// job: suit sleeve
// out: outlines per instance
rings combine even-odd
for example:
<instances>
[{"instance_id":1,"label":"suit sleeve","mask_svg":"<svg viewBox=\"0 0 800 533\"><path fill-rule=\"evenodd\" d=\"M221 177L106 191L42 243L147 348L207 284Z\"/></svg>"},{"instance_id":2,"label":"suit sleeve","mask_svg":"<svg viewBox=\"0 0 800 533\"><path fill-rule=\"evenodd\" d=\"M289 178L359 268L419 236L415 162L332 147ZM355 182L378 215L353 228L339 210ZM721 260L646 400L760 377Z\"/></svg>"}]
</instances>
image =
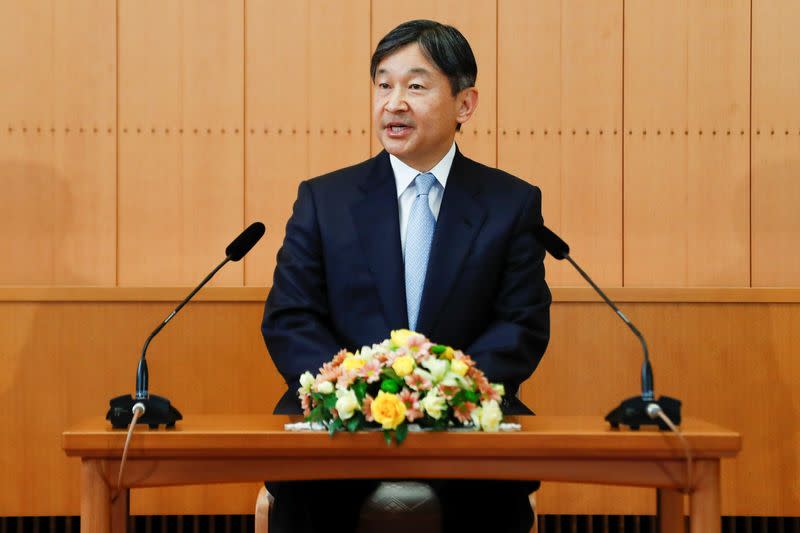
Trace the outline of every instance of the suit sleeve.
<instances>
[{"instance_id":1,"label":"suit sleeve","mask_svg":"<svg viewBox=\"0 0 800 533\"><path fill-rule=\"evenodd\" d=\"M297 199L287 225L283 244L277 255L277 263L272 287L266 302L261 330L271 358L290 389L275 409L278 413L299 412L300 408L295 392L299 384L299 376L306 371L315 372L341 348L331 329L329 309L326 294L326 283L324 259L315 203L310 185L304 181L299 187Z\"/></svg>"},{"instance_id":2,"label":"suit sleeve","mask_svg":"<svg viewBox=\"0 0 800 533\"><path fill-rule=\"evenodd\" d=\"M506 406L517 404L521 409L515 409L520 413L528 410L514 398L520 384L533 374L548 345L550 324L549 313L551 295L545 280L544 257L546 252L534 237L534 228L542 223L540 189L533 187L519 215L510 239L493 307L493 320L467 350L492 382L502 382L507 387ZM515 414L511 408L508 413Z\"/></svg>"}]
</instances>

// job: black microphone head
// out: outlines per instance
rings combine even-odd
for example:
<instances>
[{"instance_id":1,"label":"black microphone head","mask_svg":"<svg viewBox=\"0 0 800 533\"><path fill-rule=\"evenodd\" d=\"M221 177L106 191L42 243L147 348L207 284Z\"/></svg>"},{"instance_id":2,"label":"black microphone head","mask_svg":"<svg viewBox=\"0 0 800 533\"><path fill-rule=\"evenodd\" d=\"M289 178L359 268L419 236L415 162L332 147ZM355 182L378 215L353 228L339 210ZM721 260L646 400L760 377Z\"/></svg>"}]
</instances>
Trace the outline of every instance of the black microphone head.
<instances>
[{"instance_id":1,"label":"black microphone head","mask_svg":"<svg viewBox=\"0 0 800 533\"><path fill-rule=\"evenodd\" d=\"M546 250L555 258L559 260L565 259L569 254L569 246L558 236L543 224L536 227L534 231L535 237Z\"/></svg>"},{"instance_id":2,"label":"black microphone head","mask_svg":"<svg viewBox=\"0 0 800 533\"><path fill-rule=\"evenodd\" d=\"M265 234L265 227L263 223L259 222L254 222L229 244L225 251L226 257L232 261L238 261L244 257L260 239Z\"/></svg>"}]
</instances>

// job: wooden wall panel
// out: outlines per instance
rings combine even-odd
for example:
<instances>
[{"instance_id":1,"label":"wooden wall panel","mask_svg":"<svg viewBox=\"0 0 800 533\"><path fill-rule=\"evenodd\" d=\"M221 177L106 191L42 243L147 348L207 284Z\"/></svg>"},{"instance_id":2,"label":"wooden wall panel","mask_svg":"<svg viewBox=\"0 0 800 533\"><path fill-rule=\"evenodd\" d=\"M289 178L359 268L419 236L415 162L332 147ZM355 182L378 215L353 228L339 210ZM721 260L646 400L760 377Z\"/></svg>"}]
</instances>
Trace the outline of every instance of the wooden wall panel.
<instances>
[{"instance_id":1,"label":"wooden wall panel","mask_svg":"<svg viewBox=\"0 0 800 533\"><path fill-rule=\"evenodd\" d=\"M366 0L285 3L272 0L247 2L247 62L246 81L248 134L246 156L246 219L265 220L268 235L248 259L245 280L247 284L271 284L276 254L283 240L286 221L290 214L300 181L365 160L369 157L370 116L369 105L369 6Z\"/></svg>"},{"instance_id":2,"label":"wooden wall panel","mask_svg":"<svg viewBox=\"0 0 800 533\"><path fill-rule=\"evenodd\" d=\"M15 325L0 330L0 398L9 406L0 417L1 424L14 430L0 432L0 466L4 482L0 492L0 515L77 515L79 510L79 461L65 460L60 441L61 429L87 416L106 413L110 397L133 392L137 361L145 338L177 302L121 303L64 303L40 304L28 302L15 304L0 303L0 323ZM186 417L193 412L223 413L230 412L270 413L282 391L279 377L268 357L259 331L262 303L226 304L193 303L153 341L148 352L152 392L170 398ZM251 513L258 487L239 484L232 489L221 486L210 488L150 489L133 492L132 511L137 514L198 513Z\"/></svg>"},{"instance_id":3,"label":"wooden wall panel","mask_svg":"<svg viewBox=\"0 0 800 533\"><path fill-rule=\"evenodd\" d=\"M655 373L656 392L682 399L684 415L705 418L743 433L743 450L736 460L724 462L722 512L729 515L800 516L800 397L795 384L800 380L800 361L796 356L800 333L795 326L800 317L800 303L622 303L622 310L635 321L648 339ZM132 391L141 342L176 302L5 302L0 302L0 322L14 327L0 327L0 399L6 407L0 414L0 424L15 431L0 432L0 464L5 482L0 488L0 515L74 514L78 513L78 464L61 453L60 431L82 418L106 412L109 397ZM285 389L264 348L259 329L263 306L260 301L194 302L152 344L149 353L152 392L169 397L187 418L194 413L268 413ZM639 392L640 346L623 324L600 302L555 302L551 344L539 368L521 391L523 400L541 414L603 415L620 401ZM257 487L252 485L136 490L132 500L135 513L251 513ZM646 490L547 483L539 495L540 510L545 513L652 513L654 497Z\"/></svg>"},{"instance_id":4,"label":"wooden wall panel","mask_svg":"<svg viewBox=\"0 0 800 533\"><path fill-rule=\"evenodd\" d=\"M625 11L624 281L626 286L749 286L749 141L746 133L749 117L749 2L741 0L734 2L689 2L685 0L668 3L654 1L626 2Z\"/></svg>"},{"instance_id":5,"label":"wooden wall panel","mask_svg":"<svg viewBox=\"0 0 800 533\"><path fill-rule=\"evenodd\" d=\"M115 111L115 9L113 4L99 0L82 0L75 2L3 2L0 6L0 84L3 88L0 103L0 208L4 219L0 227L0 253L5 258L0 265L0 284L113 285L116 281L116 254Z\"/></svg>"},{"instance_id":6,"label":"wooden wall panel","mask_svg":"<svg viewBox=\"0 0 800 533\"><path fill-rule=\"evenodd\" d=\"M277 2L269 0L251 1L246 3L246 63L245 67L247 136L246 141L246 220L262 220L267 226L266 235L245 260L245 283L255 285L271 285L277 252L283 240L286 223L290 215L300 182L311 177L309 165L310 151L309 97L314 90L309 84L308 2ZM341 80L337 79L335 85L341 86Z\"/></svg>"},{"instance_id":7,"label":"wooden wall panel","mask_svg":"<svg viewBox=\"0 0 800 533\"><path fill-rule=\"evenodd\" d=\"M800 253L796 245L800 227L800 120L800 34L796 31L800 20L800 4L791 0L753 3L752 76L752 286L795 286L800 284Z\"/></svg>"},{"instance_id":8,"label":"wooden wall panel","mask_svg":"<svg viewBox=\"0 0 800 533\"><path fill-rule=\"evenodd\" d=\"M531 2L519 0L500 3L499 7L498 112L498 166L528 180L542 188L544 222L571 244L575 257L602 285L622 286L622 178L620 133L622 118L622 4L602 1L584 2L565 1ZM584 283L569 265L557 263L548 257L548 277L553 285L574 285Z\"/></svg>"},{"instance_id":9,"label":"wooden wall panel","mask_svg":"<svg viewBox=\"0 0 800 533\"><path fill-rule=\"evenodd\" d=\"M468 157L490 166L496 166L497 120L497 84L496 80L497 58L497 10L496 1L474 0L465 1L445 0L434 2L416 0L399 3L388 0L375 0L372 4L372 53L380 40L393 28L406 21L417 19L430 19L456 27L468 40L475 56L478 68L476 84L479 94L479 102L475 114L456 137L459 148ZM381 150L380 144L373 134L372 143L374 153Z\"/></svg>"},{"instance_id":10,"label":"wooden wall panel","mask_svg":"<svg viewBox=\"0 0 800 533\"><path fill-rule=\"evenodd\" d=\"M243 158L243 4L193 1L168 2L123 0L120 4L119 69L119 285L194 285L224 257L224 248L243 227L244 207ZM242 285L242 266L231 265L214 280L217 284Z\"/></svg>"}]
</instances>

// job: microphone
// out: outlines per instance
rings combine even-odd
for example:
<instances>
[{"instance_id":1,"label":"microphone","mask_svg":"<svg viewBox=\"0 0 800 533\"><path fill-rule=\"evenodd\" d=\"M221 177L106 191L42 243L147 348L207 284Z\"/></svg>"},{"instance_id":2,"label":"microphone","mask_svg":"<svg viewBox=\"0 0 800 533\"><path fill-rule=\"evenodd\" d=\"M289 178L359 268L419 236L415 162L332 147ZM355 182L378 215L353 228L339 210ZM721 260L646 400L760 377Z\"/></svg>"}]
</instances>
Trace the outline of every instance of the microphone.
<instances>
[{"instance_id":1,"label":"microphone","mask_svg":"<svg viewBox=\"0 0 800 533\"><path fill-rule=\"evenodd\" d=\"M265 233L265 225L260 222L255 222L248 227L226 247L224 260L211 271L189 295L183 300L149 336L145 342L137 369L135 396L122 395L111 399L109 411L106 416L114 428L125 428L132 422L134 406L140 404L144 407L144 414L138 419L136 423L148 424L151 429L155 429L162 424L166 427L174 427L176 421L182 419L182 415L166 398L149 394L149 378L146 357L146 352L151 341L164 327L205 284L229 261L239 261L249 252Z\"/></svg>"},{"instance_id":2,"label":"microphone","mask_svg":"<svg viewBox=\"0 0 800 533\"><path fill-rule=\"evenodd\" d=\"M566 259L593 288L624 322L640 341L644 355L641 372L641 396L636 396L625 400L605 417L612 427L618 428L620 424L627 425L636 430L642 425L656 425L664 431L670 428L658 416L653 409L648 409L650 405L659 406L670 419L679 425L681 417L680 413L681 401L664 395L656 401L654 391L654 379L647 345L643 336L628 318L618 308L593 281L588 275L569 255L569 245L543 224L535 228L534 233L536 238L540 243L555 259L560 260Z\"/></svg>"}]
</instances>

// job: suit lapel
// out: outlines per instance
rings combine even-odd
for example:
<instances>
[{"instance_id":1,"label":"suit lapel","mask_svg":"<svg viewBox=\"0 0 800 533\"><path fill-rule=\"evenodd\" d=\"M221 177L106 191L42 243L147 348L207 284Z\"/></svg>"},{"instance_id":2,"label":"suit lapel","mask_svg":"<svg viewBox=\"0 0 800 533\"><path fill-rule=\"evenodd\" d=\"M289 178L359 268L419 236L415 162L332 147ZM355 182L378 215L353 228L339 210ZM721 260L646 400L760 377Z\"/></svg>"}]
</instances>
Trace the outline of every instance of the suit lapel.
<instances>
[{"instance_id":1,"label":"suit lapel","mask_svg":"<svg viewBox=\"0 0 800 533\"><path fill-rule=\"evenodd\" d=\"M458 276L461 268L486 217L485 208L476 200L482 185L466 158L457 150L448 178L433 239L421 304L417 330L431 334Z\"/></svg>"},{"instance_id":2,"label":"suit lapel","mask_svg":"<svg viewBox=\"0 0 800 533\"><path fill-rule=\"evenodd\" d=\"M374 160L372 170L360 186L364 196L352 206L351 212L358 235L363 248L364 256L377 286L387 322L390 328L405 326L408 322L405 295L404 266L401 248L397 191L394 177L387 152L381 152Z\"/></svg>"}]
</instances>

